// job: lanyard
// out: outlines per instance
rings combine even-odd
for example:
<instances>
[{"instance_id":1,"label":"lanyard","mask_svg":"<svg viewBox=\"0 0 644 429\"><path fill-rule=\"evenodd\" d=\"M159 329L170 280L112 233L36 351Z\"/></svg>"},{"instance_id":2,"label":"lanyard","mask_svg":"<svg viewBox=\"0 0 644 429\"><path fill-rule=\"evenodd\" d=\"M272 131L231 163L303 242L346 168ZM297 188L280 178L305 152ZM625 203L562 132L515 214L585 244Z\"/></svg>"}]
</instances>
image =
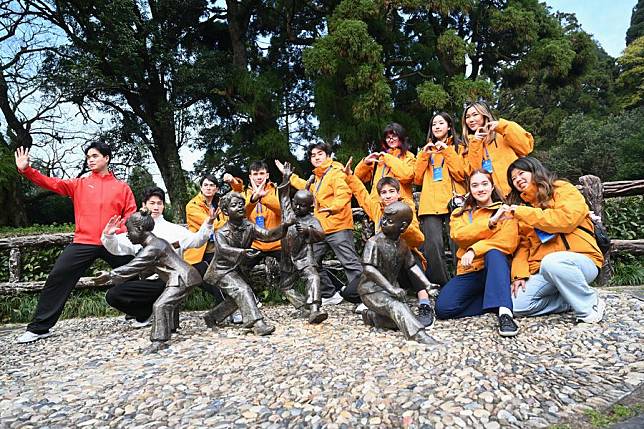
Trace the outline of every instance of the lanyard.
<instances>
[{"instance_id":1,"label":"lanyard","mask_svg":"<svg viewBox=\"0 0 644 429\"><path fill-rule=\"evenodd\" d=\"M434 154L431 154L430 157L430 163L432 168L434 168ZM443 156L442 162L440 166L441 169L444 165L445 161L445 157Z\"/></svg>"},{"instance_id":2,"label":"lanyard","mask_svg":"<svg viewBox=\"0 0 644 429\"><path fill-rule=\"evenodd\" d=\"M331 167L332 166L329 166L320 179L316 188L315 195L316 197L319 192L322 182L327 173L330 171Z\"/></svg>"},{"instance_id":3,"label":"lanyard","mask_svg":"<svg viewBox=\"0 0 644 429\"><path fill-rule=\"evenodd\" d=\"M259 201L256 205L256 212L259 216L260 215L263 213L263 207L261 203Z\"/></svg>"},{"instance_id":4,"label":"lanyard","mask_svg":"<svg viewBox=\"0 0 644 429\"><path fill-rule=\"evenodd\" d=\"M473 209L471 209L468 211L470 223L471 225L473 222L473 218L472 213Z\"/></svg>"},{"instance_id":5,"label":"lanyard","mask_svg":"<svg viewBox=\"0 0 644 429\"><path fill-rule=\"evenodd\" d=\"M388 175L391 170L391 169L389 166L385 165L383 167L381 178L383 178ZM401 154L397 156L397 158L402 159L402 152Z\"/></svg>"},{"instance_id":6,"label":"lanyard","mask_svg":"<svg viewBox=\"0 0 644 429\"><path fill-rule=\"evenodd\" d=\"M487 146L484 147L485 154L484 158L485 160L490 159L491 159L489 153L487 149Z\"/></svg>"}]
</instances>

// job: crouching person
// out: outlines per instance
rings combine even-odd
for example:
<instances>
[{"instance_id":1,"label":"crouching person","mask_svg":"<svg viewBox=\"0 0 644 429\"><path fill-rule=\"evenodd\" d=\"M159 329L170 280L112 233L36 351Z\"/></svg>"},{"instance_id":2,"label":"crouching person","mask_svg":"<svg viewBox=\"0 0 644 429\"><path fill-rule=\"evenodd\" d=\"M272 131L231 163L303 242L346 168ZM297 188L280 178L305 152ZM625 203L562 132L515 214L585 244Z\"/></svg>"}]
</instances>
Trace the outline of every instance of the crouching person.
<instances>
[{"instance_id":1,"label":"crouching person","mask_svg":"<svg viewBox=\"0 0 644 429\"><path fill-rule=\"evenodd\" d=\"M116 285L145 272L154 271L166 284L166 288L153 305L153 321L150 338L153 343L152 351L161 348L163 343L169 340L172 332L177 330L179 323L179 307L191 289L200 284L202 280L197 270L185 262L174 250L171 244L164 240L157 237L152 233L155 223L150 214L145 208L129 217L126 223L129 241L136 246L141 244L142 248L132 261L125 265L108 272L103 273L94 279L97 284L103 284L110 280Z\"/></svg>"},{"instance_id":2,"label":"crouching person","mask_svg":"<svg viewBox=\"0 0 644 429\"><path fill-rule=\"evenodd\" d=\"M278 240L285 236L288 227L293 223L285 223L270 230L262 228L246 219L245 198L237 192L230 192L220 199L220 209L228 218L226 224L215 232L215 255L204 276L204 281L220 288L224 294L225 299L206 314L204 318L207 325L212 328L222 322L239 308L242 315L242 323L244 327L251 328L256 335L270 335L276 328L264 322L263 317L257 306L254 294L247 281L242 274L242 267L261 255L261 252L250 247L254 240L266 242Z\"/></svg>"},{"instance_id":3,"label":"crouching person","mask_svg":"<svg viewBox=\"0 0 644 429\"><path fill-rule=\"evenodd\" d=\"M413 213L409 206L401 202L396 202L386 206L380 223L380 232L369 239L365 245L363 256L363 272L358 287L358 291L362 301L369 309L362 312L362 317L365 324L379 328L400 329L406 338L425 344L436 344L436 341L427 334L423 325L419 322L405 302L406 291L395 284L401 270L406 270L417 281L424 284L427 289L431 289L432 285L426 278L405 242L400 240L400 236L407 228L412 221Z\"/></svg>"}]
</instances>

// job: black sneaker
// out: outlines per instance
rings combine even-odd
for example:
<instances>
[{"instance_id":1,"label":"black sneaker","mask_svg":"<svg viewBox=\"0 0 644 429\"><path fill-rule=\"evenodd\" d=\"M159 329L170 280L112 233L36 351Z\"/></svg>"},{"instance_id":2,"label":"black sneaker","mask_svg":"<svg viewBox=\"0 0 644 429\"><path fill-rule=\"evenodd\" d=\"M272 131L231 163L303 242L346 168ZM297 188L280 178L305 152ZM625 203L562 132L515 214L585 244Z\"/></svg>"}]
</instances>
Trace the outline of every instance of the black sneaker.
<instances>
[{"instance_id":1,"label":"black sneaker","mask_svg":"<svg viewBox=\"0 0 644 429\"><path fill-rule=\"evenodd\" d=\"M432 327L435 319L434 310L432 306L428 304L419 305L417 318L422 325L427 329Z\"/></svg>"},{"instance_id":2,"label":"black sneaker","mask_svg":"<svg viewBox=\"0 0 644 429\"><path fill-rule=\"evenodd\" d=\"M519 328L511 316L507 314L503 314L498 316L499 324L499 334L504 337L512 337L517 335Z\"/></svg>"}]
</instances>

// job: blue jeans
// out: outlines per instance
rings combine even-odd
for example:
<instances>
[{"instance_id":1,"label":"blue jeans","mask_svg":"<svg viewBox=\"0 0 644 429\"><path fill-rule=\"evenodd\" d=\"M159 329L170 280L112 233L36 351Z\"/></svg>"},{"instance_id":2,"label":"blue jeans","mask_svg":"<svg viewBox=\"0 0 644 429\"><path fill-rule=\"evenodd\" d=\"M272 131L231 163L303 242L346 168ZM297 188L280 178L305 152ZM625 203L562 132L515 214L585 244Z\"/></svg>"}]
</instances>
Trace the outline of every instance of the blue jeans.
<instances>
[{"instance_id":1,"label":"blue jeans","mask_svg":"<svg viewBox=\"0 0 644 429\"><path fill-rule=\"evenodd\" d=\"M510 267L508 256L496 249L491 249L484 256L485 266L483 270L455 276L442 288L436 301L435 309L437 318L444 319L467 317L480 315L488 311L504 307L512 309L512 303L510 281Z\"/></svg>"},{"instance_id":2,"label":"blue jeans","mask_svg":"<svg viewBox=\"0 0 644 429\"><path fill-rule=\"evenodd\" d=\"M514 300L514 311L516 315L529 316L536 316L573 310L578 318L583 318L592 313L592 306L596 304L598 298L597 293L588 285L598 276L598 268L591 259L584 255L567 251L549 253L542 260L539 272L531 276L526 283L526 291L520 290Z\"/></svg>"}]
</instances>

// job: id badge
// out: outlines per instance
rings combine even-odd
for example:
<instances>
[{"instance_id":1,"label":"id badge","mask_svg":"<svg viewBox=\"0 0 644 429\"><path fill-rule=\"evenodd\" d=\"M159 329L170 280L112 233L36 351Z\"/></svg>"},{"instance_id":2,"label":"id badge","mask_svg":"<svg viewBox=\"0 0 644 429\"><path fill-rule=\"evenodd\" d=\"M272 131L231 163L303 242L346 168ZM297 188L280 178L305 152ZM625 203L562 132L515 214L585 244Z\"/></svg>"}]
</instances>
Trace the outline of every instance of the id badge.
<instances>
[{"instance_id":1,"label":"id badge","mask_svg":"<svg viewBox=\"0 0 644 429\"><path fill-rule=\"evenodd\" d=\"M256 225L261 228L265 228L265 217L263 216L256 216L255 221Z\"/></svg>"},{"instance_id":2,"label":"id badge","mask_svg":"<svg viewBox=\"0 0 644 429\"><path fill-rule=\"evenodd\" d=\"M545 243L549 241L555 237L555 234L548 233L541 230L535 228L535 231L537 235L541 242L541 243Z\"/></svg>"},{"instance_id":3,"label":"id badge","mask_svg":"<svg viewBox=\"0 0 644 429\"><path fill-rule=\"evenodd\" d=\"M489 173L493 173L493 170L492 163L491 159L484 159L482 162L482 168L485 170Z\"/></svg>"},{"instance_id":4,"label":"id badge","mask_svg":"<svg viewBox=\"0 0 644 429\"><path fill-rule=\"evenodd\" d=\"M434 182L438 182L443 180L443 171L442 173L443 168L441 167L434 167L433 170L433 180Z\"/></svg>"}]
</instances>

